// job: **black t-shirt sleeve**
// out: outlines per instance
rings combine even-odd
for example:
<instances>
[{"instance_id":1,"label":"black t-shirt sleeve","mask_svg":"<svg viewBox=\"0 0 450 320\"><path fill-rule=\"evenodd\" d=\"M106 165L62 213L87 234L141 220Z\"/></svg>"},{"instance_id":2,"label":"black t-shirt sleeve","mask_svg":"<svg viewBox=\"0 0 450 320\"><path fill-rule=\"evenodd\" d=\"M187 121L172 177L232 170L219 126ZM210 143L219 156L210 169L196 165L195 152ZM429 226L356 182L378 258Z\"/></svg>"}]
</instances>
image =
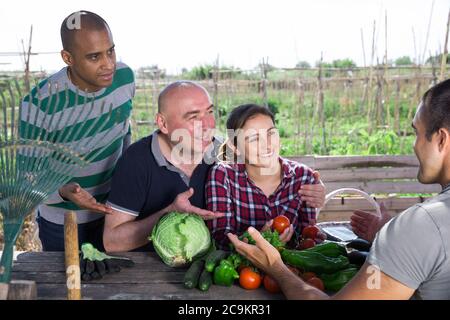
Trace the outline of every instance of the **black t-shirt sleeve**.
<instances>
[{"instance_id":1,"label":"black t-shirt sleeve","mask_svg":"<svg viewBox=\"0 0 450 320\"><path fill-rule=\"evenodd\" d=\"M121 212L129 214L137 217L145 205L147 185L149 180L150 171L148 164L148 160L146 160L144 155L139 154L138 150L131 148L120 158L116 166L114 174L112 178L111 188L107 203L113 208Z\"/></svg>"}]
</instances>

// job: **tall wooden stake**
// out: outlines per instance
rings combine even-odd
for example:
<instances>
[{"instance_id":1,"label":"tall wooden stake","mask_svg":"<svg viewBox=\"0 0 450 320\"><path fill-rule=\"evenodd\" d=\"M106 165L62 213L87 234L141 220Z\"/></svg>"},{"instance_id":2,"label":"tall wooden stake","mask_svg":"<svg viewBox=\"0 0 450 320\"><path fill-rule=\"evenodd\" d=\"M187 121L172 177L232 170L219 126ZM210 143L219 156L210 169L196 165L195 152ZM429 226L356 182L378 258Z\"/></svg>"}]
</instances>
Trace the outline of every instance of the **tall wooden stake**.
<instances>
[{"instance_id":1,"label":"tall wooden stake","mask_svg":"<svg viewBox=\"0 0 450 320\"><path fill-rule=\"evenodd\" d=\"M448 45L448 41L450 25L450 11L449 9L448 19L447 21L446 34L445 38L443 51L441 59L441 64L439 81L443 81L445 78L446 67L447 63Z\"/></svg>"}]
</instances>

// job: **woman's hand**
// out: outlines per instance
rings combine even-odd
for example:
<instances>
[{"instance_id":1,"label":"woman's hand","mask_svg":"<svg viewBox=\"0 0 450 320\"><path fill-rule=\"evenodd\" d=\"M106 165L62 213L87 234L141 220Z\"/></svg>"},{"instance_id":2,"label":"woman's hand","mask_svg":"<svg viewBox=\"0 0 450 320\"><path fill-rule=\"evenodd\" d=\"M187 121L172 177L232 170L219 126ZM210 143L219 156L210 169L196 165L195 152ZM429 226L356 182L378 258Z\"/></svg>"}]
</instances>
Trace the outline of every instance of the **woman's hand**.
<instances>
[{"instance_id":1,"label":"woman's hand","mask_svg":"<svg viewBox=\"0 0 450 320\"><path fill-rule=\"evenodd\" d=\"M288 228L287 227L279 237L282 242L286 243L290 241L294 233L294 229L292 224L290 224ZM261 232L271 229L271 228L273 224L273 219L267 221L261 230Z\"/></svg>"}]
</instances>

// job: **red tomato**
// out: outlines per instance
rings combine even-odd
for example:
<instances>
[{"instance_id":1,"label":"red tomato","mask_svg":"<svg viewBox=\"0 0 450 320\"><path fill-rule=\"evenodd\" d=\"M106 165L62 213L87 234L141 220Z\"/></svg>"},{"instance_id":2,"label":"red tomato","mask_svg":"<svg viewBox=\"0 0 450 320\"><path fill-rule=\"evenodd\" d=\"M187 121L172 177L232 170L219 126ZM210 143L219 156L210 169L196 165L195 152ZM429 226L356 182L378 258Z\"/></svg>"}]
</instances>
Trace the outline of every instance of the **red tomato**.
<instances>
[{"instance_id":1,"label":"red tomato","mask_svg":"<svg viewBox=\"0 0 450 320\"><path fill-rule=\"evenodd\" d=\"M277 282L272 278L268 275L265 275L264 277L263 284L266 290L271 293L277 293L281 291L279 286Z\"/></svg>"},{"instance_id":2,"label":"red tomato","mask_svg":"<svg viewBox=\"0 0 450 320\"><path fill-rule=\"evenodd\" d=\"M302 274L301 277L305 282L306 280L306 282L312 278L317 278L317 275L315 273L311 272L306 272Z\"/></svg>"},{"instance_id":3,"label":"red tomato","mask_svg":"<svg viewBox=\"0 0 450 320\"><path fill-rule=\"evenodd\" d=\"M285 229L289 227L290 223L289 219L285 216L284 215L280 215L273 219L273 221L272 228L278 232L280 234L282 234L283 233Z\"/></svg>"},{"instance_id":4,"label":"red tomato","mask_svg":"<svg viewBox=\"0 0 450 320\"><path fill-rule=\"evenodd\" d=\"M306 239L306 238L315 239L317 235L320 231L321 230L317 227L312 225L305 227L302 232L302 237Z\"/></svg>"},{"instance_id":5,"label":"red tomato","mask_svg":"<svg viewBox=\"0 0 450 320\"><path fill-rule=\"evenodd\" d=\"M299 249L302 250L314 247L315 245L315 241L311 239L303 239L305 240L301 240L299 244Z\"/></svg>"},{"instance_id":6,"label":"red tomato","mask_svg":"<svg viewBox=\"0 0 450 320\"><path fill-rule=\"evenodd\" d=\"M321 279L316 277L312 277L314 278L311 278L307 281L306 282L310 285L317 288L318 289L322 291L324 291L324 285Z\"/></svg>"},{"instance_id":7,"label":"red tomato","mask_svg":"<svg viewBox=\"0 0 450 320\"><path fill-rule=\"evenodd\" d=\"M261 276L258 272L254 271L254 269L250 267L247 267L242 269L240 273L239 282L242 288L249 290L257 289L261 284L262 281Z\"/></svg>"}]
</instances>

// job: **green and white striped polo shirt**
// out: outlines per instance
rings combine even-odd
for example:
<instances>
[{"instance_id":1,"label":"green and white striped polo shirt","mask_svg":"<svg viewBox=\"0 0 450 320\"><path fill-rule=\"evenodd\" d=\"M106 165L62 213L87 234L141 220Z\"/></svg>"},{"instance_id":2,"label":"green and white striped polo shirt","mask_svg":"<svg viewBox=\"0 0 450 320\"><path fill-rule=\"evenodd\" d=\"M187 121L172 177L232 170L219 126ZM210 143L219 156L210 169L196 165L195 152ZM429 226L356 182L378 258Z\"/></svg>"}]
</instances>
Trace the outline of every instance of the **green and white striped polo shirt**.
<instances>
[{"instance_id":1,"label":"green and white striped polo shirt","mask_svg":"<svg viewBox=\"0 0 450 320\"><path fill-rule=\"evenodd\" d=\"M68 77L66 67L39 83L22 102L20 129L20 134L23 138L36 139L38 130L31 124L36 124L44 134L40 137L53 137L67 134L71 132L80 132L80 134L74 134L64 142L69 147L80 146L91 152L100 151L100 148L107 146L103 151L92 159L90 164L83 168L75 171L74 177L70 182L77 182L100 202L106 201L110 187L111 178L117 161L130 143L131 131L129 122L132 108L132 102L135 92L134 73L126 64L118 62L112 85L93 93L85 93L77 90ZM78 223L84 223L96 220L104 215L79 209L76 205L70 202L65 202L56 191L42 204L38 208L40 216L46 220L58 224L64 224L64 213L68 210L76 210ZM104 126L101 131L96 133L97 137L88 137L93 139L89 145L83 142L82 132L73 127L81 126L80 121L91 111L87 119L93 123L99 116L102 120L96 123L100 126ZM109 110L112 104L112 116L108 118ZM30 104L30 94L33 98ZM67 86L68 92L64 91Z\"/></svg>"}]
</instances>

